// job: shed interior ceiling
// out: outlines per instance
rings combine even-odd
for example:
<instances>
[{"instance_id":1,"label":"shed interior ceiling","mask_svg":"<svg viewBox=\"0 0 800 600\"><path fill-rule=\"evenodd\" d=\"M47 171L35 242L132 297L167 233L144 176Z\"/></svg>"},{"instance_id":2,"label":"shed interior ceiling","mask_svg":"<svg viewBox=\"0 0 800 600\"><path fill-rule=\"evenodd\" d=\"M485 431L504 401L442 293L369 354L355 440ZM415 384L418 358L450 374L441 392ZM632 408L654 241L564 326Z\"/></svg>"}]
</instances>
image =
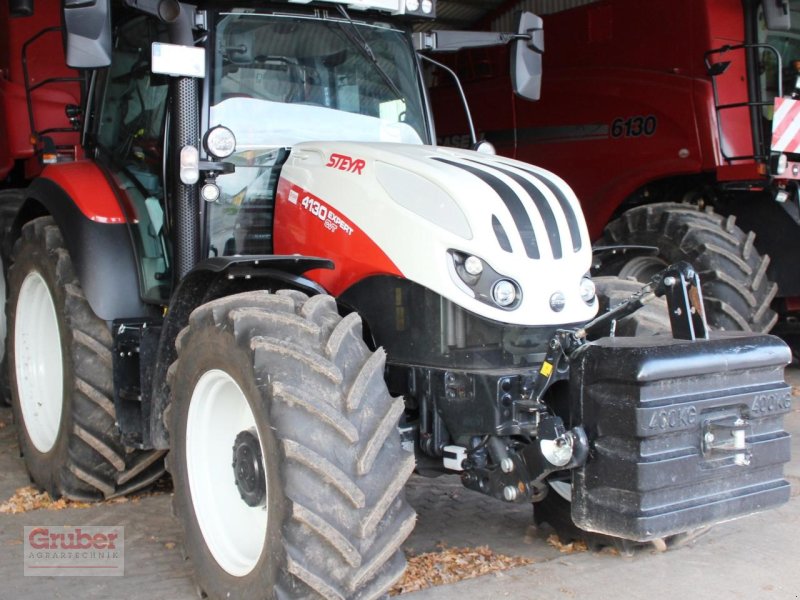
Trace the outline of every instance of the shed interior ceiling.
<instances>
[{"instance_id":1,"label":"shed interior ceiling","mask_svg":"<svg viewBox=\"0 0 800 600\"><path fill-rule=\"evenodd\" d=\"M420 24L418 29L475 29L508 30L513 27L514 15L518 10L526 10L541 15L557 12L578 6L598 1L599 0L437 0L437 18L432 22Z\"/></svg>"}]
</instances>

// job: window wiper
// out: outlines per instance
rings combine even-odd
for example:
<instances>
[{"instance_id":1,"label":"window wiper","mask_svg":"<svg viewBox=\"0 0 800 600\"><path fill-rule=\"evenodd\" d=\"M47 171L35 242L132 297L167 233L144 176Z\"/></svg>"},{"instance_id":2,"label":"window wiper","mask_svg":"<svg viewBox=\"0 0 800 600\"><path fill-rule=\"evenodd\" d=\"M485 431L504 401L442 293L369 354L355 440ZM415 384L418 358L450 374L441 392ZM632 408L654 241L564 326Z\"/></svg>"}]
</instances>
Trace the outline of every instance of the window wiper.
<instances>
[{"instance_id":1,"label":"window wiper","mask_svg":"<svg viewBox=\"0 0 800 600\"><path fill-rule=\"evenodd\" d=\"M398 99L403 99L403 94L392 79L380 64L368 42L364 38L355 23L342 5L337 5L338 10L350 26L349 28L344 26L341 22L337 23L348 39L374 66L375 69L387 85Z\"/></svg>"}]
</instances>

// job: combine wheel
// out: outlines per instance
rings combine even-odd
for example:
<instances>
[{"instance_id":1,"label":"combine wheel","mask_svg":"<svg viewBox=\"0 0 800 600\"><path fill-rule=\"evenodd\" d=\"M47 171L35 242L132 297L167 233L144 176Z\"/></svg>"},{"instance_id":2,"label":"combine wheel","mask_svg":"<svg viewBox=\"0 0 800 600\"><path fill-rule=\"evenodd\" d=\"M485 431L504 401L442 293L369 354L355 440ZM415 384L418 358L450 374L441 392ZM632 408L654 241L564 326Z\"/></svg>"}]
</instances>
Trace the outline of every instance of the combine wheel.
<instances>
[{"instance_id":1,"label":"combine wheel","mask_svg":"<svg viewBox=\"0 0 800 600\"><path fill-rule=\"evenodd\" d=\"M169 419L172 444L169 465L175 484L174 510L184 529L185 543L201 592L212 598L376 598L382 596L406 568L401 545L413 528L416 516L404 498L404 486L414 467L413 453L403 450L397 428L404 401L389 396L383 377L385 356L382 350L371 352L363 342L361 320L355 313L341 319L332 297L286 292L248 292L216 300L197 308L177 340L178 360L170 367L171 406Z\"/></svg>"},{"instance_id":2,"label":"combine wheel","mask_svg":"<svg viewBox=\"0 0 800 600\"><path fill-rule=\"evenodd\" d=\"M112 497L139 489L157 480L164 472L162 452L125 449L119 438L113 401L111 350L112 338L108 325L93 313L81 290L59 230L51 217L40 217L25 225L14 249L14 261L9 270L9 353L12 403L22 452L32 480L55 497L65 496L73 499L92 500Z\"/></svg>"},{"instance_id":3,"label":"combine wheel","mask_svg":"<svg viewBox=\"0 0 800 600\"><path fill-rule=\"evenodd\" d=\"M635 208L627 211L619 218L609 223L597 245L638 244L656 246L661 250L658 255L606 260L596 272L601 275L618 275L622 277L631 277L644 282L669 264L683 260L690 262L700 275L708 322L715 329L768 332L777 320L777 315L769 306L777 291L777 284L769 280L766 273L770 257L760 255L754 246L754 234L743 232L735 223L735 217L723 217L709 210L703 211L692 205L672 203L659 203Z\"/></svg>"}]
</instances>

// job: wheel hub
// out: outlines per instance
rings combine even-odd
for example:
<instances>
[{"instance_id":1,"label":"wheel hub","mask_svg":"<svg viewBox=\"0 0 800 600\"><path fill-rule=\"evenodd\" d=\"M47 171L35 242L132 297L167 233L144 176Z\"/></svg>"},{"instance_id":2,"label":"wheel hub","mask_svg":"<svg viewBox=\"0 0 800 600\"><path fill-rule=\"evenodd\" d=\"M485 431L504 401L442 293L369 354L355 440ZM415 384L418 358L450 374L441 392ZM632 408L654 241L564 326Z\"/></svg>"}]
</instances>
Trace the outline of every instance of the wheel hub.
<instances>
[{"instance_id":1,"label":"wheel hub","mask_svg":"<svg viewBox=\"0 0 800 600\"><path fill-rule=\"evenodd\" d=\"M242 499L248 506L255 507L264 505L266 488L265 473L263 465L263 459L257 434L252 430L246 430L240 432L236 437L233 448L233 468L236 485Z\"/></svg>"}]
</instances>

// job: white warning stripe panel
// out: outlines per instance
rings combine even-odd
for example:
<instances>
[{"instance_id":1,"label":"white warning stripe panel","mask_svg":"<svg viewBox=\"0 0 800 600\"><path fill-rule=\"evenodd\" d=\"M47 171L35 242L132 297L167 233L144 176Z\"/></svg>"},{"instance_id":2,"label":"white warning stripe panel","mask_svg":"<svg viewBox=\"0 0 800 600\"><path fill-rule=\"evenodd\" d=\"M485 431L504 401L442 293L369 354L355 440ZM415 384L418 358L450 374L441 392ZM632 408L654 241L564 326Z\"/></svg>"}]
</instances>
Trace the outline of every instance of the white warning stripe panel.
<instances>
[{"instance_id":1,"label":"white warning stripe panel","mask_svg":"<svg viewBox=\"0 0 800 600\"><path fill-rule=\"evenodd\" d=\"M781 152L796 153L800 152L800 101L788 98L775 98L772 132L771 149L777 152Z\"/></svg>"}]
</instances>

